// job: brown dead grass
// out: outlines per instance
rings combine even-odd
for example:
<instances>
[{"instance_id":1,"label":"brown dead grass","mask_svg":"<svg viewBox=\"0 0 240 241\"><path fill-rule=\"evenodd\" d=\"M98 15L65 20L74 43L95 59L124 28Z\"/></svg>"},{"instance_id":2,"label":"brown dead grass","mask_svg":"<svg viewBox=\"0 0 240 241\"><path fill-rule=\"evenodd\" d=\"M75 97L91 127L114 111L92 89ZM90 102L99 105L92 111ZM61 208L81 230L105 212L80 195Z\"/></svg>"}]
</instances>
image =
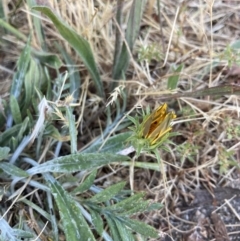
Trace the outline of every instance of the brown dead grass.
<instances>
[{"instance_id":1,"label":"brown dead grass","mask_svg":"<svg viewBox=\"0 0 240 241\"><path fill-rule=\"evenodd\" d=\"M156 107L160 104L157 97L167 92L166 87L168 77L172 73L171 66L175 64L185 64L178 84L178 92L186 92L232 83L239 83L239 67L234 66L234 72L228 65L229 57L222 55L227 45L236 42L240 33L239 5L237 1L175 1L161 0L161 25L157 15L157 2L153 0L147 3L143 19L139 38L136 43L126 81L120 83L129 91L129 110L136 105ZM167 184L168 190L166 190L161 174L157 172L135 168L134 179L134 188L139 191L146 191L153 201L160 202L165 201L166 208L156 212L140 217L153 225L161 231L166 233L175 240L182 240L183 237L189 241L195 227L199 224L197 220L190 217L188 221L181 218L183 207L191 203L194 197L192 192L198 189L205 189L212 193L216 187L233 186L237 189L240 178L239 167L239 139L239 97L234 95L214 97L185 98L169 101L169 105L176 113L179 118L175 121L174 130L182 134L172 140L177 146L171 146L171 153L160 152L162 157L167 175ZM116 22L115 17L117 6L116 1L61 1L60 5L57 1L50 0L44 3L50 6L71 26L80 34L84 36L90 43L107 89L111 82L111 69L113 61ZM137 53L141 45L157 44L158 50L162 55L162 62L153 61L141 66L137 60ZM54 50L52 40L59 40L76 63L80 64L78 57L67 43L63 41L50 22L42 15L44 28L50 49ZM27 33L31 27L31 16L28 8L25 4L16 14L17 17L24 14L25 18L20 28L23 33ZM114 176L106 177L105 181L115 182L122 178L128 180L130 170L119 168ZM16 45L14 50L5 51L5 62L18 56L20 48ZM132 1L124 1L124 14L128 14ZM98 108L98 104L85 106L85 112L90 113L93 107ZM88 91L86 99L91 102L95 100L94 94ZM152 161L154 156L143 156L138 159L144 161ZM37 37L33 35L32 45L38 49L38 42ZM147 102L145 97L150 97L155 101ZM236 161L236 165L231 165L230 160ZM88 89L88 82L84 82L86 90ZM227 154L230 151L234 152L228 158ZM87 74L82 79L90 79ZM7 39L11 39L11 36L3 36ZM234 237L240 236L240 231ZM224 172L219 172L222 167ZM8 66L2 62L2 66ZM213 69L209 73L209 67ZM187 223L189 229L185 228ZM97 122L93 124L99 126Z\"/></svg>"}]
</instances>

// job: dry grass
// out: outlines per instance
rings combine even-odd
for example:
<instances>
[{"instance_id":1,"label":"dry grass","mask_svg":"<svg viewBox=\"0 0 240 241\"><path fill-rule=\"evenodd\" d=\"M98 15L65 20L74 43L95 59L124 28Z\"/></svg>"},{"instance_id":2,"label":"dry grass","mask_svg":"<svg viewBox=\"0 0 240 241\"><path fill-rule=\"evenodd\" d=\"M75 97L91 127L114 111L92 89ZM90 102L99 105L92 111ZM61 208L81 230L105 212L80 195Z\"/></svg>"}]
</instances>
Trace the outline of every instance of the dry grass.
<instances>
[{"instance_id":1,"label":"dry grass","mask_svg":"<svg viewBox=\"0 0 240 241\"><path fill-rule=\"evenodd\" d=\"M214 190L218 187L231 187L238 188L240 178L239 167L239 96L234 95L219 96L183 97L176 99L169 99L168 104L176 113L178 117L174 125L174 130L182 134L172 139L175 145L170 146L171 153L160 151L166 173L167 191L161 173L152 170L135 168L132 176L135 190L147 192L149 198L156 202L164 202L166 208L139 218L153 225L160 231L168 234L174 240L200 240L205 235L212 240L217 240L209 226L214 228L213 224L205 223L209 219L207 214L201 218L202 209L201 204L193 211L186 213L195 197L194 192L199 189L205 189L217 199ZM148 104L153 109L160 105L159 96L173 92L167 90L167 82L173 71L172 66L183 64L184 66L179 79L176 93L186 93L211 87L233 84L238 84L240 68L236 65L229 66L229 62L238 57L225 54L227 46L237 41L240 34L239 23L239 5L237 1L173 1L161 0L161 25L157 15L157 1L149 0L144 11L139 38L136 42L126 80L119 83L127 90L129 96L128 103L128 110L137 108L140 104L144 109ZM63 1L59 2L50 0L44 2L50 6L71 26L88 40L91 46L107 92L112 82L111 73L113 58L115 36L114 31L116 27L115 14L118 7L116 1ZM90 77L82 67L77 55L61 37L50 22L42 15L48 47L52 51L57 51L52 44L53 40L58 40L73 59L82 73L82 91L81 102L83 106L79 110L81 130L83 134L79 141L84 140L86 144L99 135L104 124L103 119L96 121L96 111L102 108L107 104L99 100L91 86ZM105 176L104 172L99 172L100 184L105 185L123 180L129 180L129 168L116 166L106 171L109 173ZM138 53L143 46L155 45L157 53L162 57L160 61L155 60L139 63L138 58ZM23 33L28 33L32 27L29 9L26 5L17 11L16 18L21 18L23 23L19 29ZM4 50L5 58L1 60L1 65L5 67L10 63L15 61L23 43L19 43L12 49ZM131 1L125 1L123 11L127 15L131 6ZM139 161L147 161L154 162L154 156L140 156ZM206 234L194 234L196 227L207 228ZM228 236L240 240L239 226L234 229L235 233ZM235 210L230 215L233 220L239 220L239 213ZM37 36L33 35L32 46L39 48ZM224 203L224 198L216 204L212 203L206 205L215 207ZM109 94L113 98L120 98L117 91ZM10 41L14 41L11 36L2 36ZM230 219L226 226L235 224ZM0 94L5 95L7 90L2 90ZM3 78L0 82L5 84ZM6 2L5 8L9 9ZM208 208L203 205L204 210ZM217 211L221 213L221 208ZM11 66L7 69L12 70Z\"/></svg>"}]
</instances>

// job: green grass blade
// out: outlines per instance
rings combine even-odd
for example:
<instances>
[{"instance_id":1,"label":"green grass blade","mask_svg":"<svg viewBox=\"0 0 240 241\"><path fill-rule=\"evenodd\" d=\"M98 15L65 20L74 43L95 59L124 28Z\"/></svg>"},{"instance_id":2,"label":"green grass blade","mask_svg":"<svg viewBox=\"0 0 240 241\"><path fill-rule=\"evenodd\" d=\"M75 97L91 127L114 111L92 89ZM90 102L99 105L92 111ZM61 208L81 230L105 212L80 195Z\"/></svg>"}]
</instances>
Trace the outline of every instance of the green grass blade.
<instances>
[{"instance_id":1,"label":"green grass blade","mask_svg":"<svg viewBox=\"0 0 240 241\"><path fill-rule=\"evenodd\" d=\"M121 53L122 45L123 40L122 39L121 33L117 27L116 29L115 45L114 58L114 62L113 64L114 68L117 67L117 62ZM119 26L122 26L122 14L123 4L122 0L118 0L117 3L117 7L118 5L116 16L116 20Z\"/></svg>"},{"instance_id":2,"label":"green grass blade","mask_svg":"<svg viewBox=\"0 0 240 241\"><path fill-rule=\"evenodd\" d=\"M59 32L62 36L77 52L81 58L88 70L91 74L97 90L99 96L103 97L105 96L102 83L99 72L97 68L91 48L89 44L84 38L79 35L73 30L68 26L64 24L62 20L61 20L53 13L51 9L47 7L37 6L32 9L37 10L47 15L52 21Z\"/></svg>"},{"instance_id":3,"label":"green grass blade","mask_svg":"<svg viewBox=\"0 0 240 241\"><path fill-rule=\"evenodd\" d=\"M27 41L27 37L11 25L2 19L0 19L0 26L2 26L4 28L10 33L14 35L25 42Z\"/></svg>"},{"instance_id":4,"label":"green grass blade","mask_svg":"<svg viewBox=\"0 0 240 241\"><path fill-rule=\"evenodd\" d=\"M70 94L73 94L74 98L74 102L76 102L78 99L80 95L80 89L81 81L80 76L78 71L76 71L74 67L71 66L75 65L75 64L71 58L66 51L63 50L58 44L57 47L59 51L60 51L64 59L68 69L69 74L70 88Z\"/></svg>"},{"instance_id":5,"label":"green grass blade","mask_svg":"<svg viewBox=\"0 0 240 241\"><path fill-rule=\"evenodd\" d=\"M6 173L15 177L28 177L29 175L28 173L21 169L9 163L5 162L1 162L0 164L0 168Z\"/></svg>"},{"instance_id":6,"label":"green grass blade","mask_svg":"<svg viewBox=\"0 0 240 241\"><path fill-rule=\"evenodd\" d=\"M29 119L27 116L21 124L17 124L10 128L6 130L2 133L0 135L0 146L6 146L10 147L13 152L15 149L16 148L12 148L11 143L15 143L17 147L19 142L20 143L22 141L24 134L28 131L29 123Z\"/></svg>"},{"instance_id":7,"label":"green grass blade","mask_svg":"<svg viewBox=\"0 0 240 241\"><path fill-rule=\"evenodd\" d=\"M50 53L43 52L33 51L33 54L35 58L39 60L41 64L49 66L51 68L58 69L62 66L62 62L60 58L57 55Z\"/></svg>"},{"instance_id":8,"label":"green grass blade","mask_svg":"<svg viewBox=\"0 0 240 241\"><path fill-rule=\"evenodd\" d=\"M72 112L72 109L70 107L66 107L67 118L68 120L69 130L71 146L71 153L73 154L77 153L77 132L75 124L75 117Z\"/></svg>"},{"instance_id":9,"label":"green grass blade","mask_svg":"<svg viewBox=\"0 0 240 241\"><path fill-rule=\"evenodd\" d=\"M126 34L125 38L128 45L130 51L132 51L134 44L138 34L143 11L145 3L145 1L141 0L134 0L131 9L127 26ZM114 61L115 65L113 67L113 73L112 75L114 79L122 79L124 76L129 64L129 56L128 49L125 42L124 42L121 50L121 54L115 54L115 55L118 59Z\"/></svg>"},{"instance_id":10,"label":"green grass blade","mask_svg":"<svg viewBox=\"0 0 240 241\"><path fill-rule=\"evenodd\" d=\"M36 82L37 84L40 78L40 72L37 63L32 59L31 59L29 67L29 70L26 75L24 81L24 94L25 96L24 101L24 105L22 109L22 112L24 115L27 114L27 110L33 102L32 102L35 90L34 88ZM33 77L34 75L34 79Z\"/></svg>"},{"instance_id":11,"label":"green grass blade","mask_svg":"<svg viewBox=\"0 0 240 241\"><path fill-rule=\"evenodd\" d=\"M165 99L165 101L169 99L169 100L176 99L184 97L194 97L194 98L202 96L202 97L207 96L213 96L232 95L240 95L240 87L237 85L219 85L219 86L207 88L202 89L190 92L173 94L168 95L170 94L162 95L161 97L157 97L156 99L164 101Z\"/></svg>"},{"instance_id":12,"label":"green grass blade","mask_svg":"<svg viewBox=\"0 0 240 241\"><path fill-rule=\"evenodd\" d=\"M0 19L4 19L5 17L4 9L3 2L4 1L0 0Z\"/></svg>"},{"instance_id":13,"label":"green grass blade","mask_svg":"<svg viewBox=\"0 0 240 241\"><path fill-rule=\"evenodd\" d=\"M22 90L22 87L25 77L27 73L30 61L30 50L31 52L30 43L30 37L25 47L22 52L18 62L18 68L17 72L14 76L11 88L10 95L13 96L18 100ZM13 118L12 113L9 113L8 115L7 122L7 126L8 128L12 126Z\"/></svg>"},{"instance_id":14,"label":"green grass blade","mask_svg":"<svg viewBox=\"0 0 240 241\"><path fill-rule=\"evenodd\" d=\"M37 16L41 15L36 11L33 11L33 15L30 15L32 19L33 24L33 28L36 34L38 40L40 44L43 49L46 49L46 44L44 38L44 34L42 30L41 21L39 17ZM27 0L27 4L29 7L30 10L35 4L36 6L36 1L34 0Z\"/></svg>"},{"instance_id":15,"label":"green grass blade","mask_svg":"<svg viewBox=\"0 0 240 241\"><path fill-rule=\"evenodd\" d=\"M12 241L20 241L25 238L27 239L31 238L32 240L34 236L29 232L23 231L19 229L15 229L11 227L5 219L0 216L0 228L1 232L0 239L2 241L7 241L5 240Z\"/></svg>"},{"instance_id":16,"label":"green grass blade","mask_svg":"<svg viewBox=\"0 0 240 241\"><path fill-rule=\"evenodd\" d=\"M30 45L30 38L22 52L18 62L18 68L17 72L14 76L11 88L11 90L10 94L14 96L17 100L20 95L22 88L23 82L25 78L26 73L27 73L30 61L30 54L31 50Z\"/></svg>"},{"instance_id":17,"label":"green grass blade","mask_svg":"<svg viewBox=\"0 0 240 241\"><path fill-rule=\"evenodd\" d=\"M17 124L1 133L0 136L0 146L9 146L9 143L11 139L11 137L16 136L17 136L17 132L18 134L22 126L22 124Z\"/></svg>"},{"instance_id":18,"label":"green grass blade","mask_svg":"<svg viewBox=\"0 0 240 241\"><path fill-rule=\"evenodd\" d=\"M133 49L134 43L138 35L141 21L142 17L143 11L146 1L142 0L134 0L132 5L128 23L126 33L126 38L128 45L131 51Z\"/></svg>"},{"instance_id":19,"label":"green grass blade","mask_svg":"<svg viewBox=\"0 0 240 241\"><path fill-rule=\"evenodd\" d=\"M20 201L24 203L29 207L36 211L37 212L42 216L48 220L49 222L50 220L50 214L41 208L33 202L29 200L24 198L25 199L21 199L17 201L20 202Z\"/></svg>"},{"instance_id":20,"label":"green grass blade","mask_svg":"<svg viewBox=\"0 0 240 241\"><path fill-rule=\"evenodd\" d=\"M19 142L21 142L23 138L24 135L28 133L25 132L28 132L28 128L33 126L30 125L29 119L27 116L21 124L21 127L19 131L16 136Z\"/></svg>"},{"instance_id":21,"label":"green grass blade","mask_svg":"<svg viewBox=\"0 0 240 241\"><path fill-rule=\"evenodd\" d=\"M0 19L6 19L4 8L4 5L3 0L0 0ZM7 33L6 29L5 29L2 27L0 27L0 32L1 36L5 36L3 35ZM0 42L2 42L2 38L1 41Z\"/></svg>"},{"instance_id":22,"label":"green grass blade","mask_svg":"<svg viewBox=\"0 0 240 241\"><path fill-rule=\"evenodd\" d=\"M177 66L179 67L173 68L173 72L169 78L168 77L168 81L167 88L171 90L178 88L177 87L177 86L181 72L184 66L182 63L181 65Z\"/></svg>"}]
</instances>

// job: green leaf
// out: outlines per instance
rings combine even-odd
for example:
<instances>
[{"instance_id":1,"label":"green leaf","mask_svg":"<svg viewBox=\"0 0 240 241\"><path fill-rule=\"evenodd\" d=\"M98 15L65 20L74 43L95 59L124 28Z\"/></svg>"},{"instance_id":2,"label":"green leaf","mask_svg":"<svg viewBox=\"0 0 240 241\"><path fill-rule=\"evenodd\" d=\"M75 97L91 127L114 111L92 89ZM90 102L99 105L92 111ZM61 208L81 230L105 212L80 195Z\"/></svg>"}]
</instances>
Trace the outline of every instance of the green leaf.
<instances>
[{"instance_id":1,"label":"green leaf","mask_svg":"<svg viewBox=\"0 0 240 241\"><path fill-rule=\"evenodd\" d=\"M22 117L21 112L19 107L18 102L14 96L12 94L10 97L10 107L14 122L16 123L14 124L18 124L22 123Z\"/></svg>"},{"instance_id":2,"label":"green leaf","mask_svg":"<svg viewBox=\"0 0 240 241\"><path fill-rule=\"evenodd\" d=\"M64 233L65 231L66 239L68 241L77 241L82 240L95 241L95 239L86 221L83 216L79 207L77 203L63 188L60 183L57 182L54 178L49 175L45 175L45 177L48 183L51 190L52 195L53 195L58 207L62 222Z\"/></svg>"},{"instance_id":3,"label":"green leaf","mask_svg":"<svg viewBox=\"0 0 240 241\"><path fill-rule=\"evenodd\" d=\"M18 61L18 68L16 74L14 74L10 92L10 96L12 96L16 98L16 100L19 100L20 95L22 91L22 86L26 75L28 70L30 59L30 38L29 38L27 43L21 54L21 55ZM12 127L13 119L12 113L10 111L8 114L7 120L7 124L6 124L8 128Z\"/></svg>"},{"instance_id":4,"label":"green leaf","mask_svg":"<svg viewBox=\"0 0 240 241\"><path fill-rule=\"evenodd\" d=\"M21 127L16 136L16 137L19 143L20 142L21 142L23 138L24 134L27 134L24 132L27 132L29 125L29 117L26 117L22 123L21 122Z\"/></svg>"},{"instance_id":5,"label":"green leaf","mask_svg":"<svg viewBox=\"0 0 240 241\"><path fill-rule=\"evenodd\" d=\"M70 94L73 94L74 98L74 102L75 101L79 99L80 91L81 80L80 78L79 71L76 71L74 66L75 64L71 58L68 54L63 48L58 45L57 46L58 50L60 51L66 63L69 74L70 90Z\"/></svg>"},{"instance_id":6,"label":"green leaf","mask_svg":"<svg viewBox=\"0 0 240 241\"><path fill-rule=\"evenodd\" d=\"M148 201L140 200L140 201L135 203L135 206L134 203L130 203L133 205L129 205L126 209L126 211L124 211L123 210L122 215L127 216L129 216L139 213L146 211L148 206L149 206L149 202Z\"/></svg>"},{"instance_id":7,"label":"green leaf","mask_svg":"<svg viewBox=\"0 0 240 241\"><path fill-rule=\"evenodd\" d=\"M72 191L73 194L80 193L82 193L88 190L89 190L89 189L93 184L94 181L96 177L97 171L97 169L96 169L92 171L84 181L83 183L82 183L76 188Z\"/></svg>"},{"instance_id":8,"label":"green leaf","mask_svg":"<svg viewBox=\"0 0 240 241\"><path fill-rule=\"evenodd\" d=\"M10 151L10 148L8 147L0 147L0 161L4 159L8 159L7 158Z\"/></svg>"},{"instance_id":9,"label":"green leaf","mask_svg":"<svg viewBox=\"0 0 240 241\"><path fill-rule=\"evenodd\" d=\"M25 47L22 52L18 61L18 65L16 74L14 75L10 93L12 95L17 99L18 99L20 95L22 90L22 86L25 78L26 73L27 73L30 61L30 54L31 50L30 45L30 37Z\"/></svg>"},{"instance_id":10,"label":"green leaf","mask_svg":"<svg viewBox=\"0 0 240 241\"><path fill-rule=\"evenodd\" d=\"M24 101L24 105L22 109L22 113L27 113L27 109L31 106L35 91L36 83L38 83L40 78L40 72L37 63L32 59L31 59L28 72L27 73L24 80L24 85L25 89L24 93L25 97ZM34 75L34 79L33 77Z\"/></svg>"},{"instance_id":11,"label":"green leaf","mask_svg":"<svg viewBox=\"0 0 240 241\"><path fill-rule=\"evenodd\" d=\"M127 182L122 182L115 184L109 187L95 195L91 198L90 197L89 201L96 202L104 202L109 200L119 193L124 187L126 183Z\"/></svg>"},{"instance_id":12,"label":"green leaf","mask_svg":"<svg viewBox=\"0 0 240 241\"><path fill-rule=\"evenodd\" d=\"M4 8L3 1L0 1L0 19L5 19L6 15L5 17Z\"/></svg>"},{"instance_id":13,"label":"green leaf","mask_svg":"<svg viewBox=\"0 0 240 241\"><path fill-rule=\"evenodd\" d=\"M100 152L116 153L121 150L125 148L126 148L126 141L132 134L132 132L127 132L119 134L118 134L111 137L104 143L104 146L102 146L103 143L98 144L90 146L90 147L84 150L83 149L83 153L90 153L97 152L102 153Z\"/></svg>"},{"instance_id":14,"label":"green leaf","mask_svg":"<svg viewBox=\"0 0 240 241\"><path fill-rule=\"evenodd\" d=\"M145 3L145 1L141 0L134 0L131 9L127 26L126 34L125 38L128 45L127 49L126 43L124 42L121 49L119 46L115 46L116 51L119 53L115 53L115 56L113 70L113 79L122 79L124 76L129 64L129 56L128 49L132 51L134 44L135 41L138 35L141 20L144 7ZM118 45L122 44L121 43L118 38L116 41L119 41ZM121 26L121 23L118 24Z\"/></svg>"},{"instance_id":15,"label":"green leaf","mask_svg":"<svg viewBox=\"0 0 240 241\"><path fill-rule=\"evenodd\" d=\"M105 215L106 219L110 229L111 233L112 236L114 241L123 241L120 236L119 231L118 233L118 228L116 224L113 219L112 219L110 215Z\"/></svg>"},{"instance_id":16,"label":"green leaf","mask_svg":"<svg viewBox=\"0 0 240 241\"><path fill-rule=\"evenodd\" d=\"M49 221L51 221L51 218L49 213L41 208L33 202L27 199L23 198L22 197L19 201L18 199L18 202L22 202L26 204L29 208L31 208L37 212L42 216L48 220Z\"/></svg>"},{"instance_id":17,"label":"green leaf","mask_svg":"<svg viewBox=\"0 0 240 241\"><path fill-rule=\"evenodd\" d=\"M54 126L51 123L49 126L48 124L44 130L44 135L48 137L50 136L55 139L59 141L66 141L66 140L65 136L61 136L61 134L60 134L58 129Z\"/></svg>"},{"instance_id":18,"label":"green leaf","mask_svg":"<svg viewBox=\"0 0 240 241\"><path fill-rule=\"evenodd\" d=\"M102 165L106 165L112 162L120 162L129 159L128 157L120 155L108 153L79 153L77 154L73 154L59 157L44 163L38 166L29 169L29 173L30 175L34 175L38 173L54 172L65 173L73 172L92 169L102 166Z\"/></svg>"},{"instance_id":19,"label":"green leaf","mask_svg":"<svg viewBox=\"0 0 240 241\"><path fill-rule=\"evenodd\" d=\"M182 64L180 65L176 68L174 68L174 70L170 77L168 79L168 83L167 88L173 90L171 89L176 89L177 87L178 82L179 80L180 74L182 70L184 65Z\"/></svg>"},{"instance_id":20,"label":"green leaf","mask_svg":"<svg viewBox=\"0 0 240 241\"><path fill-rule=\"evenodd\" d=\"M1 162L0 164L0 168L6 173L15 177L15 176L18 177L28 177L29 175L28 173L21 169L9 163L5 162Z\"/></svg>"},{"instance_id":21,"label":"green leaf","mask_svg":"<svg viewBox=\"0 0 240 241\"><path fill-rule=\"evenodd\" d=\"M91 216L92 221L95 228L99 235L101 236L104 228L103 225L103 221L100 214L97 212L91 209L89 209Z\"/></svg>"},{"instance_id":22,"label":"green leaf","mask_svg":"<svg viewBox=\"0 0 240 241\"><path fill-rule=\"evenodd\" d=\"M117 220L119 219L114 219L114 221L116 224L116 226L121 237L121 240L124 241L133 241L135 240L133 236L132 232L129 228L124 225L124 222Z\"/></svg>"},{"instance_id":23,"label":"green leaf","mask_svg":"<svg viewBox=\"0 0 240 241\"><path fill-rule=\"evenodd\" d=\"M165 101L169 99L169 100L176 99L184 97L191 97L196 98L202 96L202 97L207 96L213 96L232 95L240 95L240 87L236 85L219 85L219 86L207 88L202 89L190 92L184 93L171 94L163 95L158 97L158 100Z\"/></svg>"},{"instance_id":24,"label":"green leaf","mask_svg":"<svg viewBox=\"0 0 240 241\"><path fill-rule=\"evenodd\" d=\"M17 149L19 143L15 137L11 137L10 141L9 142L10 144L9 145L11 149L12 151L13 149L13 151Z\"/></svg>"},{"instance_id":25,"label":"green leaf","mask_svg":"<svg viewBox=\"0 0 240 241\"><path fill-rule=\"evenodd\" d=\"M163 204L159 203L151 203L146 210L148 212L149 212L162 209L164 207Z\"/></svg>"},{"instance_id":26,"label":"green leaf","mask_svg":"<svg viewBox=\"0 0 240 241\"><path fill-rule=\"evenodd\" d=\"M60 58L56 55L51 53L39 52L34 52L34 57L36 58L43 64L54 69L58 69L62 66L62 62Z\"/></svg>"},{"instance_id":27,"label":"green leaf","mask_svg":"<svg viewBox=\"0 0 240 241\"><path fill-rule=\"evenodd\" d=\"M12 228L4 218L1 218L0 223L0 228L1 232L0 239L2 241L15 241L28 240L29 238L33 239L33 237L34 237L32 233L25 231L23 231L19 229Z\"/></svg>"},{"instance_id":28,"label":"green leaf","mask_svg":"<svg viewBox=\"0 0 240 241\"><path fill-rule=\"evenodd\" d=\"M40 44L42 48L46 48L46 44L44 40L44 33L43 28L41 22L42 22L40 17L40 13L33 11L33 15L32 13L29 17L31 17L33 25L34 33L37 37L38 41ZM27 4L29 9L31 9L36 3L36 1L34 0L27 0Z\"/></svg>"},{"instance_id":29,"label":"green leaf","mask_svg":"<svg viewBox=\"0 0 240 241\"><path fill-rule=\"evenodd\" d=\"M114 211L120 213L122 213L130 210L135 207L138 202L141 201L145 194L143 193L138 193L134 195L133 195L128 198L127 198L122 201L110 206L108 206L104 208L104 212L107 211Z\"/></svg>"},{"instance_id":30,"label":"green leaf","mask_svg":"<svg viewBox=\"0 0 240 241\"><path fill-rule=\"evenodd\" d=\"M142 169L153 170L155 171L159 171L159 164L157 163L141 162L134 162L134 167L138 167ZM129 161L125 162L121 162L121 165L126 166L131 166L132 164L132 162L128 162Z\"/></svg>"},{"instance_id":31,"label":"green leaf","mask_svg":"<svg viewBox=\"0 0 240 241\"><path fill-rule=\"evenodd\" d=\"M236 41L231 44L231 48L234 49L239 50L240 48L240 40L238 40Z\"/></svg>"},{"instance_id":32,"label":"green leaf","mask_svg":"<svg viewBox=\"0 0 240 241\"><path fill-rule=\"evenodd\" d=\"M89 44L84 38L79 35L73 30L68 26L60 19L54 14L50 8L41 6L35 6L37 7L33 7L33 9L41 12L47 15L51 20L54 24L57 29L64 39L74 48L81 58L88 70L91 74L99 95L99 96L103 97L105 96L102 83L94 58L91 48Z\"/></svg>"},{"instance_id":33,"label":"green leaf","mask_svg":"<svg viewBox=\"0 0 240 241\"><path fill-rule=\"evenodd\" d=\"M113 205L103 208L103 212L104 214L108 214L110 212L114 212L114 215L120 214L122 216L128 217L141 212L146 211L148 206L149 206L149 202L144 200L143 199L144 193L138 193L117 203Z\"/></svg>"},{"instance_id":34,"label":"green leaf","mask_svg":"<svg viewBox=\"0 0 240 241\"><path fill-rule=\"evenodd\" d=\"M72 110L72 108L68 107L66 107L66 111L67 117L69 128L70 138L71 148L71 152L72 154L77 153L77 132L75 124L75 115L73 115Z\"/></svg>"},{"instance_id":35,"label":"green leaf","mask_svg":"<svg viewBox=\"0 0 240 241\"><path fill-rule=\"evenodd\" d=\"M0 19L0 26L1 26L6 29L9 33L9 34L12 33L14 35L18 38L24 41L25 42L27 41L27 37L23 34L21 33L23 32L19 31L10 24L5 21L2 19Z\"/></svg>"},{"instance_id":36,"label":"green leaf","mask_svg":"<svg viewBox=\"0 0 240 241\"><path fill-rule=\"evenodd\" d=\"M135 232L136 232L144 236L145 237L157 238L158 236L158 234L156 230L152 227L142 222L135 220L124 217L121 218L121 222L122 222L130 228Z\"/></svg>"},{"instance_id":37,"label":"green leaf","mask_svg":"<svg viewBox=\"0 0 240 241\"><path fill-rule=\"evenodd\" d=\"M12 240L14 241L19 241L24 240L33 239L33 234L30 232L18 229L12 229L13 233L16 237L16 238ZM4 239L4 241L7 240L9 239ZM17 239L17 238L21 238L22 239Z\"/></svg>"},{"instance_id":38,"label":"green leaf","mask_svg":"<svg viewBox=\"0 0 240 241\"><path fill-rule=\"evenodd\" d=\"M9 144L9 140L10 142L11 137L16 136L17 136L17 134L21 128L22 124L17 124L1 133L0 136L0 146L8 146Z\"/></svg>"}]
</instances>

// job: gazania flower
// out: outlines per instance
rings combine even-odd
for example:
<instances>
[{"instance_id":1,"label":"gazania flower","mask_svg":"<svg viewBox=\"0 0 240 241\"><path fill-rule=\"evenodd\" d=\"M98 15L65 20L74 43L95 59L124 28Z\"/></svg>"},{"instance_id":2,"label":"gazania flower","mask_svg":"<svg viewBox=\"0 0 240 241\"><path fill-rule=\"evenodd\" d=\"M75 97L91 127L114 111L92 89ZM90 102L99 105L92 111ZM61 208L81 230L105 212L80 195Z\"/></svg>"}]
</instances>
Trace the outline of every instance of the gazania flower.
<instances>
[{"instance_id":1,"label":"gazania flower","mask_svg":"<svg viewBox=\"0 0 240 241\"><path fill-rule=\"evenodd\" d=\"M172 130L171 121L177 117L173 112L168 112L168 108L166 102L151 113L144 117L142 123L139 123L138 118L134 118L129 116L129 119L136 125L130 128L134 133L129 139L137 152L138 156L142 150L147 151L153 151L161 145L167 140L167 134Z\"/></svg>"},{"instance_id":2,"label":"gazania flower","mask_svg":"<svg viewBox=\"0 0 240 241\"><path fill-rule=\"evenodd\" d=\"M160 106L154 111L152 113L145 117L145 119L141 125L142 133L142 137L148 140L149 140L151 146L159 142L163 136L172 130L171 123L172 120L176 118L176 115L172 112L168 112L167 109L167 105L165 102L164 104Z\"/></svg>"}]
</instances>

